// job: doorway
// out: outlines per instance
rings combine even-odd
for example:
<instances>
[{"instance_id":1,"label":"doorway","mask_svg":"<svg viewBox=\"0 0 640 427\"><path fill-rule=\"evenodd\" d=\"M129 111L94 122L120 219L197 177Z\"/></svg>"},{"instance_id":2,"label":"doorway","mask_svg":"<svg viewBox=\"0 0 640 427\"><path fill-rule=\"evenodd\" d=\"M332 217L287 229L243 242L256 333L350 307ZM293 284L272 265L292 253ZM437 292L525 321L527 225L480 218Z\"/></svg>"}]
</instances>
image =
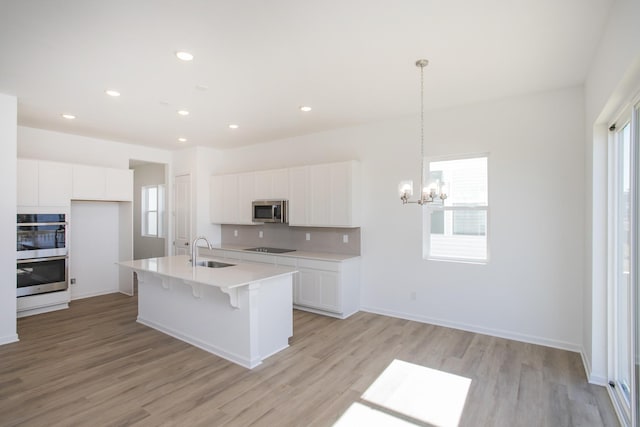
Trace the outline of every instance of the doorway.
<instances>
[{"instance_id":1,"label":"doorway","mask_svg":"<svg viewBox=\"0 0 640 427\"><path fill-rule=\"evenodd\" d=\"M167 234L167 225L166 214L167 210L166 183L167 164L154 163L130 160L130 169L134 169L134 199L133 230L134 234L133 243L133 259L142 259L166 256L167 252L166 238Z\"/></svg>"}]
</instances>

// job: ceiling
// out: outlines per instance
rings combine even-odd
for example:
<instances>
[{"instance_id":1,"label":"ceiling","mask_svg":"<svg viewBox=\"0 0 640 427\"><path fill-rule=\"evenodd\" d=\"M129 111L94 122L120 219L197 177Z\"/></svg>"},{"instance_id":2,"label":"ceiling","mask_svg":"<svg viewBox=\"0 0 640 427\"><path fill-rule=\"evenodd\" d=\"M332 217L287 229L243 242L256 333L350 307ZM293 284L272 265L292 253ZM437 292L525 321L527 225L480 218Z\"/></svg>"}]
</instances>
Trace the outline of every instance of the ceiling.
<instances>
[{"instance_id":1,"label":"ceiling","mask_svg":"<svg viewBox=\"0 0 640 427\"><path fill-rule=\"evenodd\" d=\"M0 0L0 92L17 96L19 125L171 149L195 145L229 148L415 114L419 111L419 72L414 60L425 57L431 62L425 70L425 109L434 109L583 84L613 0L324 0L320 1L278 0L178 0ZM176 51L191 51L195 59L187 63L176 58ZM103 92L110 88L122 94L114 99ZM62 119L63 112L77 116L75 120ZM300 112L301 105L311 105L312 112ZM181 108L191 112L185 117L176 114ZM232 122L240 126L235 130L228 127Z\"/></svg>"}]
</instances>

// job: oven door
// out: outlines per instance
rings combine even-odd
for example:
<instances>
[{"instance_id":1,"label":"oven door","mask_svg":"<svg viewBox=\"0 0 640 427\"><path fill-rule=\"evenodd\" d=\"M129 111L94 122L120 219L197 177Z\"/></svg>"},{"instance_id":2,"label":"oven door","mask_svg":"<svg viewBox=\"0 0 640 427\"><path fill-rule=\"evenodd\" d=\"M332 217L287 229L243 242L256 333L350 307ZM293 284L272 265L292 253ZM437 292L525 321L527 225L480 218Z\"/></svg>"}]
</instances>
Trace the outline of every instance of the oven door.
<instances>
[{"instance_id":1,"label":"oven door","mask_svg":"<svg viewBox=\"0 0 640 427\"><path fill-rule=\"evenodd\" d=\"M17 260L17 296L19 297L57 291L66 290L68 286L67 275L67 265L68 257L64 256L57 257Z\"/></svg>"},{"instance_id":2,"label":"oven door","mask_svg":"<svg viewBox=\"0 0 640 427\"><path fill-rule=\"evenodd\" d=\"M44 223L17 223L17 239L16 241L17 259L21 259L38 258L67 255L66 240L66 222L48 222Z\"/></svg>"}]
</instances>

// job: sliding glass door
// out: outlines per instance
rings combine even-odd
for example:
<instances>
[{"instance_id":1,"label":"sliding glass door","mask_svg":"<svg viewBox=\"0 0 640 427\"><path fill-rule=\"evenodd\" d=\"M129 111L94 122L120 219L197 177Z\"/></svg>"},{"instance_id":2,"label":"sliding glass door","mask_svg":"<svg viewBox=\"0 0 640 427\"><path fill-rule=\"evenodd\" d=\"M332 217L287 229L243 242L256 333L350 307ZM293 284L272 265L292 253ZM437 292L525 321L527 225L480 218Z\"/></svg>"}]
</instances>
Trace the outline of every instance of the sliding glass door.
<instances>
[{"instance_id":1,"label":"sliding glass door","mask_svg":"<svg viewBox=\"0 0 640 427\"><path fill-rule=\"evenodd\" d=\"M634 420L638 411L636 374L638 353L636 347L637 319L638 303L637 305L638 261L637 247L638 211L637 199L638 139L637 125L638 111L637 107L628 110L611 128L610 148L609 201L609 306L610 310L609 347L609 380L615 402L627 425L638 425Z\"/></svg>"}]
</instances>

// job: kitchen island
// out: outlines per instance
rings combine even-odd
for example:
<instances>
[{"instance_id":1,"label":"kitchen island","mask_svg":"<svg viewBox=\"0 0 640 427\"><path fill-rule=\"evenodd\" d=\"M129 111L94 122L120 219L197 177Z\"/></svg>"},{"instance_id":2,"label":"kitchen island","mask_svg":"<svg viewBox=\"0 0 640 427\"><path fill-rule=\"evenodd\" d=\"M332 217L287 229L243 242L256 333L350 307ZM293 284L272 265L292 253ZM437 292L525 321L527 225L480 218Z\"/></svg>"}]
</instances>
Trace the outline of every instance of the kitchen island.
<instances>
[{"instance_id":1,"label":"kitchen island","mask_svg":"<svg viewBox=\"0 0 640 427\"><path fill-rule=\"evenodd\" d=\"M138 322L167 334L250 369L258 365L266 358L288 347L288 339L293 333L292 304L292 275L297 271L292 268L240 262L228 267L214 268L203 266L192 267L188 256L182 255L122 262L118 263L121 267L136 271L138 278ZM200 257L198 261L210 261Z\"/></svg>"}]
</instances>

